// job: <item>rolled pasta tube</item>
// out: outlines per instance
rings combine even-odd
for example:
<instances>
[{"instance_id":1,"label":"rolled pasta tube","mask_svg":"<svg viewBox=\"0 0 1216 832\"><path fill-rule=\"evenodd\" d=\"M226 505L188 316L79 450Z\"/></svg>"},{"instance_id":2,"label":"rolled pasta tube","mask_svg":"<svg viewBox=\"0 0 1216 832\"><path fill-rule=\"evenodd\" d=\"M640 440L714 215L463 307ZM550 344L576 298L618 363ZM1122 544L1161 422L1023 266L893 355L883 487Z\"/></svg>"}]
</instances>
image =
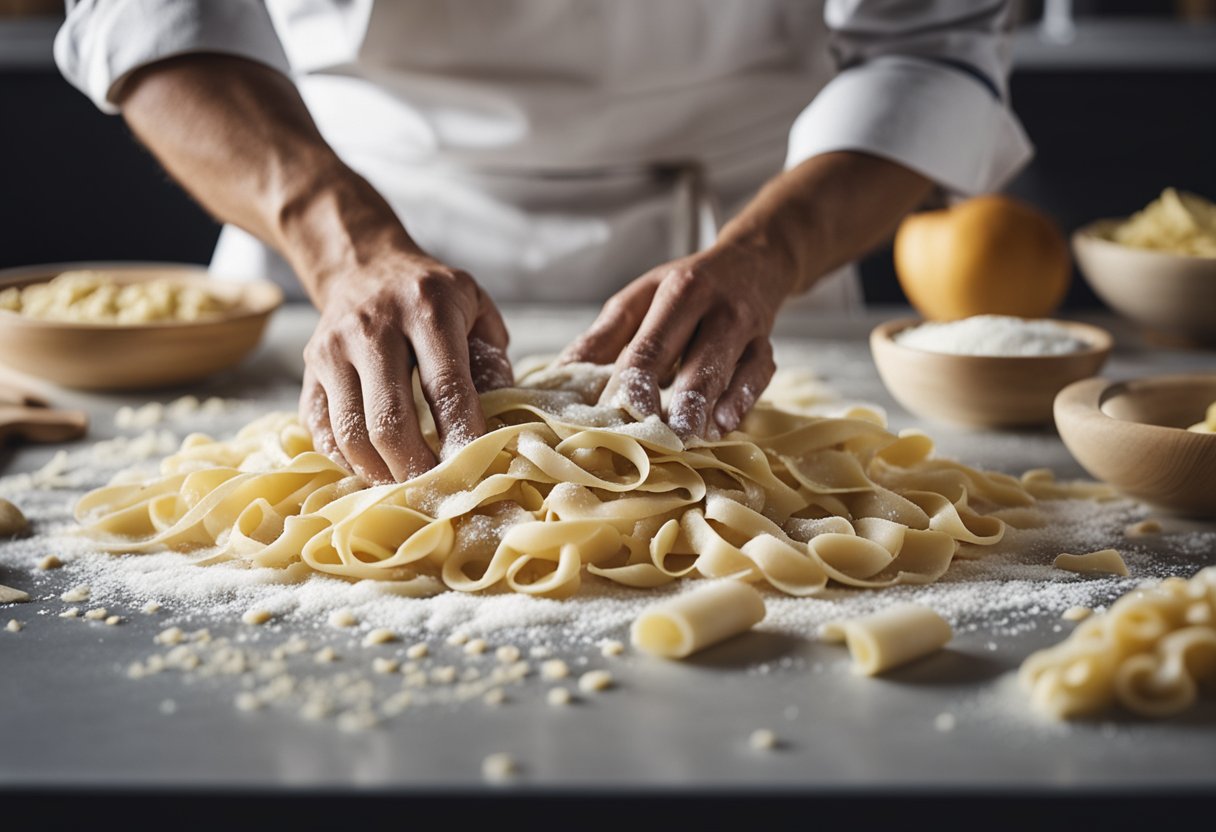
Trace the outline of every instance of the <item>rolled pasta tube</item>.
<instances>
[{"instance_id":1,"label":"rolled pasta tube","mask_svg":"<svg viewBox=\"0 0 1216 832\"><path fill-rule=\"evenodd\" d=\"M760 593L751 585L735 580L719 580L658 604L643 612L633 623L631 637L634 646L650 654L667 658L682 658L748 630L764 618L766 609Z\"/></svg>"},{"instance_id":2,"label":"rolled pasta tube","mask_svg":"<svg viewBox=\"0 0 1216 832\"><path fill-rule=\"evenodd\" d=\"M838 640L841 631L852 657L854 671L866 675L875 675L925 656L943 647L951 640L953 633L950 625L933 610L923 605L904 603L864 617L826 624L820 632L826 640Z\"/></svg>"}]
</instances>

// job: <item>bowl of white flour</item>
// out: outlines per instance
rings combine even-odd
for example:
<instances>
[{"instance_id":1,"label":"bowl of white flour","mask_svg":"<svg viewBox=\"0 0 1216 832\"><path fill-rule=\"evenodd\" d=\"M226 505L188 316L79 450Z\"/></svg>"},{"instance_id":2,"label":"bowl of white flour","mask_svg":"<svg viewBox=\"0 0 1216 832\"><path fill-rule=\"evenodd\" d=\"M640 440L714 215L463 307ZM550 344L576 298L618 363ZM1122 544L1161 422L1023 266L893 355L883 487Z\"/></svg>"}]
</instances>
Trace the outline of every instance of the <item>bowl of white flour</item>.
<instances>
[{"instance_id":1,"label":"bowl of white flour","mask_svg":"<svg viewBox=\"0 0 1216 832\"><path fill-rule=\"evenodd\" d=\"M1099 327L1078 322L1049 319L1025 319L1008 316L982 315L949 322L926 322L912 317L890 321L877 326L870 334L871 351L882 380L893 397L911 413L931 421L982 428L1011 428L1036 427L1053 423L1052 406L1056 394L1072 382L1098 374L1114 346L1111 335Z\"/></svg>"}]
</instances>

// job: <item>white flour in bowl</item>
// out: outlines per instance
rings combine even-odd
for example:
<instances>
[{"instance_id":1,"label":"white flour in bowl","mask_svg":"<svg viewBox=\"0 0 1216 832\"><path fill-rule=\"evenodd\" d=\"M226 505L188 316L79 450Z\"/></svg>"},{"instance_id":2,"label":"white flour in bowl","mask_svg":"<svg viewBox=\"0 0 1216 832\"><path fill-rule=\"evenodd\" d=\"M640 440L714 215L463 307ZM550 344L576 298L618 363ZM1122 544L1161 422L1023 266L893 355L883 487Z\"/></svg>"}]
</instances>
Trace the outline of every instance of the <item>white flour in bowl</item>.
<instances>
[{"instance_id":1,"label":"white flour in bowl","mask_svg":"<svg viewBox=\"0 0 1216 832\"><path fill-rule=\"evenodd\" d=\"M932 352L984 356L1042 356L1059 355L1081 351L1090 346L1061 325L1051 320L1039 320L997 315L979 315L955 321L936 323L925 323L900 331L894 335L894 340L901 345Z\"/></svg>"}]
</instances>

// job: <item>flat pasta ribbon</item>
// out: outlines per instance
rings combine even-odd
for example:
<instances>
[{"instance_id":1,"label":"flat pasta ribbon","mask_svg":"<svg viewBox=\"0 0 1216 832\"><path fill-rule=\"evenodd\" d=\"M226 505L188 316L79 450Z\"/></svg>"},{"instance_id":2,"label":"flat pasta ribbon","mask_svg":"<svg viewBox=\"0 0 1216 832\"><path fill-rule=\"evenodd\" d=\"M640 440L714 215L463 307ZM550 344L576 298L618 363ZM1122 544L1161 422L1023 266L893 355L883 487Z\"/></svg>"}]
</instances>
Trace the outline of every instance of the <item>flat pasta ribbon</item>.
<instances>
[{"instance_id":1,"label":"flat pasta ribbon","mask_svg":"<svg viewBox=\"0 0 1216 832\"><path fill-rule=\"evenodd\" d=\"M832 584L867 587L933 582L944 573L960 548L990 547L1000 541L1006 525L992 512L1036 503L1025 483L1007 475L984 472L932 456L932 441L920 432L890 433L874 410L854 408L839 418L781 409L762 401L737 430L717 439L683 442L656 417L638 421L621 410L595 404L612 368L568 364L531 373L517 387L485 393L481 401L490 430L429 471L407 482L370 487L314 448L308 433L291 414L269 413L225 442L191 434L152 481L109 485L84 495L75 510L83 532L114 552L209 549L202 564L233 560L280 568L299 563L331 576L404 582L469 592L503 589L558 599L576 593L585 574L634 587L652 587L691 576L741 578L795 596L814 595ZM432 419L423 414L424 435L437 446Z\"/></svg>"}]
</instances>

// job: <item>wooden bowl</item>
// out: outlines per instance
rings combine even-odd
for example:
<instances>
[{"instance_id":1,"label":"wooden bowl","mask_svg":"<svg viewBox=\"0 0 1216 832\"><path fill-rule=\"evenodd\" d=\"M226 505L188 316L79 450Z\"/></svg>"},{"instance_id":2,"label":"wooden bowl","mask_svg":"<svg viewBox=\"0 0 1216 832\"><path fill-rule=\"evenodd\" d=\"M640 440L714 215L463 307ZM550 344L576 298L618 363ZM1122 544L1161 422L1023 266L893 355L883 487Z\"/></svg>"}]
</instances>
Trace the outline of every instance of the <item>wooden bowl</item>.
<instances>
[{"instance_id":1,"label":"wooden bowl","mask_svg":"<svg viewBox=\"0 0 1216 832\"><path fill-rule=\"evenodd\" d=\"M1164 512L1195 517L1216 518L1216 435L1186 431L1186 427L1201 421L1208 406L1216 400L1216 373L1150 377L1120 383L1097 377L1080 381L1062 390L1054 403L1054 416L1061 438L1078 463L1096 478Z\"/></svg>"},{"instance_id":2,"label":"wooden bowl","mask_svg":"<svg viewBox=\"0 0 1216 832\"><path fill-rule=\"evenodd\" d=\"M1109 333L1098 327L1077 322L1055 321L1091 347L1074 353L1046 356L978 356L932 352L897 343L893 336L901 330L922 323L918 318L904 318L880 324L870 334L870 346L879 374L891 395L910 412L933 421L980 428L1009 428L1042 426L1052 422L1052 407L1056 394L1070 383L1097 374L1106 360L1114 342Z\"/></svg>"},{"instance_id":3,"label":"wooden bowl","mask_svg":"<svg viewBox=\"0 0 1216 832\"><path fill-rule=\"evenodd\" d=\"M100 273L118 283L126 284L162 278L199 285L228 304L227 311L201 321L128 325L94 324L40 320L0 309L0 362L18 371L68 388L103 391L157 388L198 380L240 363L258 344L271 314L283 303L282 291L269 281L231 282L209 278L205 267L177 264L68 263L0 270L0 288L21 287L53 278L64 271L86 270Z\"/></svg>"},{"instance_id":4,"label":"wooden bowl","mask_svg":"<svg viewBox=\"0 0 1216 832\"><path fill-rule=\"evenodd\" d=\"M1130 247L1111 240L1112 230L1123 220L1103 219L1081 228L1072 234L1072 249L1080 272L1097 295L1116 312L1152 332L1177 340L1209 344L1216 343L1216 257L1203 257Z\"/></svg>"}]
</instances>

